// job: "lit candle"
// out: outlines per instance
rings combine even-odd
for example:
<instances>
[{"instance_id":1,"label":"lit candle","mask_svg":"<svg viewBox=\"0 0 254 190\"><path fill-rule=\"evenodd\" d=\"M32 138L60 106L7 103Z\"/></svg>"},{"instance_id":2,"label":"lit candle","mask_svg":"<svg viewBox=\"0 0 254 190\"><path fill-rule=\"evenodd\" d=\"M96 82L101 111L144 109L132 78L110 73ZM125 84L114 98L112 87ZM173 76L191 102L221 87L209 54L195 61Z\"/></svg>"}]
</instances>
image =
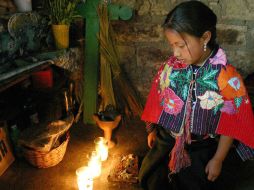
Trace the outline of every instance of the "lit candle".
<instances>
[{"instance_id":1,"label":"lit candle","mask_svg":"<svg viewBox=\"0 0 254 190\"><path fill-rule=\"evenodd\" d=\"M77 180L79 190L93 190L93 179L91 175L90 168L89 168L87 166L79 168L76 170Z\"/></svg>"},{"instance_id":2,"label":"lit candle","mask_svg":"<svg viewBox=\"0 0 254 190\"><path fill-rule=\"evenodd\" d=\"M108 154L108 149L107 142L104 137L100 137L96 138L94 142L95 142L96 150L96 152L100 155L101 161L103 161L107 160Z\"/></svg>"},{"instance_id":3,"label":"lit candle","mask_svg":"<svg viewBox=\"0 0 254 190\"><path fill-rule=\"evenodd\" d=\"M88 166L90 170L91 174L93 177L94 178L99 177L101 174L101 161L100 156L96 151L92 151L92 153L90 159L88 163Z\"/></svg>"}]
</instances>

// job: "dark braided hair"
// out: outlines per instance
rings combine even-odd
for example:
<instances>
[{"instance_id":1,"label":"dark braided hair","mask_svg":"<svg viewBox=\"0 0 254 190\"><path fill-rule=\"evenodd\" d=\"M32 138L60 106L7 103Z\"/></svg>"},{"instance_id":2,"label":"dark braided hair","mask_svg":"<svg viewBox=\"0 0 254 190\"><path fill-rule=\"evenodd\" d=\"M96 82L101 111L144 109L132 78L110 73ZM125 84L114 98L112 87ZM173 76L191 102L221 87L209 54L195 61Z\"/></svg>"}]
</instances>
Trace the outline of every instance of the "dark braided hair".
<instances>
[{"instance_id":1,"label":"dark braided hair","mask_svg":"<svg viewBox=\"0 0 254 190\"><path fill-rule=\"evenodd\" d=\"M171 11L169 13L166 18L164 22L163 27L166 31L168 29L172 29L180 34L185 33L201 38L204 33L204 32L209 31L211 32L211 38L208 44L207 44L210 49L214 49L216 46L216 29L217 17L215 14L209 7L202 3L198 1L187 1L189 2L184 2L178 5Z\"/></svg>"}]
</instances>

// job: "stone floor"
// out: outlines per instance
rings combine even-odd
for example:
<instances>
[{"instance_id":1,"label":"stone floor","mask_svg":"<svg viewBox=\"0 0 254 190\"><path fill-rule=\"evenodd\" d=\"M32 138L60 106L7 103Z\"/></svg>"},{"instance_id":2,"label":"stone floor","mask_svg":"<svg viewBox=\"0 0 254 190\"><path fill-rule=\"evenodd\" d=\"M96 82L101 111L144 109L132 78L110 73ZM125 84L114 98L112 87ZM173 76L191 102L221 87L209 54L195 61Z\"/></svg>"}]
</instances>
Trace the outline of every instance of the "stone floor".
<instances>
[{"instance_id":1,"label":"stone floor","mask_svg":"<svg viewBox=\"0 0 254 190\"><path fill-rule=\"evenodd\" d=\"M71 130L71 136L66 153L62 161L57 165L53 167L45 169L39 169L32 166L23 159L17 159L6 171L0 178L0 190L55 190L59 189L66 190L73 190L78 189L76 181L76 177L75 170L80 167L86 165L87 160L87 155L94 150L94 145L93 140L97 137L103 135L103 131L96 126L90 125L83 125L81 122L72 126ZM146 133L143 124L134 120L128 124L119 126L114 132L114 136L117 141L117 145L113 148L109 150L109 157L107 161L103 162L102 175L98 178L94 180L94 190L142 190L137 184L123 184L108 182L107 179L110 169L114 163L114 158L119 155L123 155L131 153L137 154L139 156L144 156L147 150L146 141Z\"/></svg>"}]
</instances>

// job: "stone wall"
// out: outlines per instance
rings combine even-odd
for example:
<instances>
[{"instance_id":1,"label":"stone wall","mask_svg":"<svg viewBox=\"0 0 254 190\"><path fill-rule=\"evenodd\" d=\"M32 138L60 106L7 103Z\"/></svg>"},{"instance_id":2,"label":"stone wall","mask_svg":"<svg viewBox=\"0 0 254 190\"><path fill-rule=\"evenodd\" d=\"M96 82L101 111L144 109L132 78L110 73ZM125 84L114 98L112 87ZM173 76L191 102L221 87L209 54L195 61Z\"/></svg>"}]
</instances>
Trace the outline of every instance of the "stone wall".
<instances>
[{"instance_id":1,"label":"stone wall","mask_svg":"<svg viewBox=\"0 0 254 190\"><path fill-rule=\"evenodd\" d=\"M112 0L112 3L127 5L134 9L134 14L131 20L127 21L114 21L113 24L117 37L117 42L120 51L121 61L127 73L130 80L136 89L140 94L144 102L149 91L151 82L157 69L170 53L167 42L166 41L161 26L167 13L176 5L185 0ZM200 0L213 9L218 17L218 36L217 40L222 47L226 50L229 60L238 70L244 77L254 72L254 0Z\"/></svg>"}]
</instances>

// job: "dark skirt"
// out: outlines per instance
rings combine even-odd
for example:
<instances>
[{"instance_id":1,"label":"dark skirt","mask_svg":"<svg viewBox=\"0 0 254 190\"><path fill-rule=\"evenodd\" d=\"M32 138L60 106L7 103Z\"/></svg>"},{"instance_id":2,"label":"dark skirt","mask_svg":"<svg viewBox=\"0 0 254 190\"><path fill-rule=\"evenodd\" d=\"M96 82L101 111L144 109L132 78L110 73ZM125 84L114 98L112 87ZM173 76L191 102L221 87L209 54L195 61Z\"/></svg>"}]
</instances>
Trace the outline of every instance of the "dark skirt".
<instances>
[{"instance_id":1,"label":"dark skirt","mask_svg":"<svg viewBox=\"0 0 254 190\"><path fill-rule=\"evenodd\" d=\"M253 175L254 167L253 161L243 162L237 154L234 148L231 149L223 163L221 174L213 183L209 181L205 172L205 168L208 162L213 156L217 148L217 141L212 138L195 142L188 146L186 148L190 156L192 162L191 166L181 170L178 174L168 176L170 172L168 168L169 154L173 147L175 142L174 138L169 135L162 127L158 127L157 137L154 145L147 154L143 160L139 174L140 185L146 190L218 190L237 189L243 176L243 171L245 176L248 163ZM240 185L239 189L244 189Z\"/></svg>"}]
</instances>

